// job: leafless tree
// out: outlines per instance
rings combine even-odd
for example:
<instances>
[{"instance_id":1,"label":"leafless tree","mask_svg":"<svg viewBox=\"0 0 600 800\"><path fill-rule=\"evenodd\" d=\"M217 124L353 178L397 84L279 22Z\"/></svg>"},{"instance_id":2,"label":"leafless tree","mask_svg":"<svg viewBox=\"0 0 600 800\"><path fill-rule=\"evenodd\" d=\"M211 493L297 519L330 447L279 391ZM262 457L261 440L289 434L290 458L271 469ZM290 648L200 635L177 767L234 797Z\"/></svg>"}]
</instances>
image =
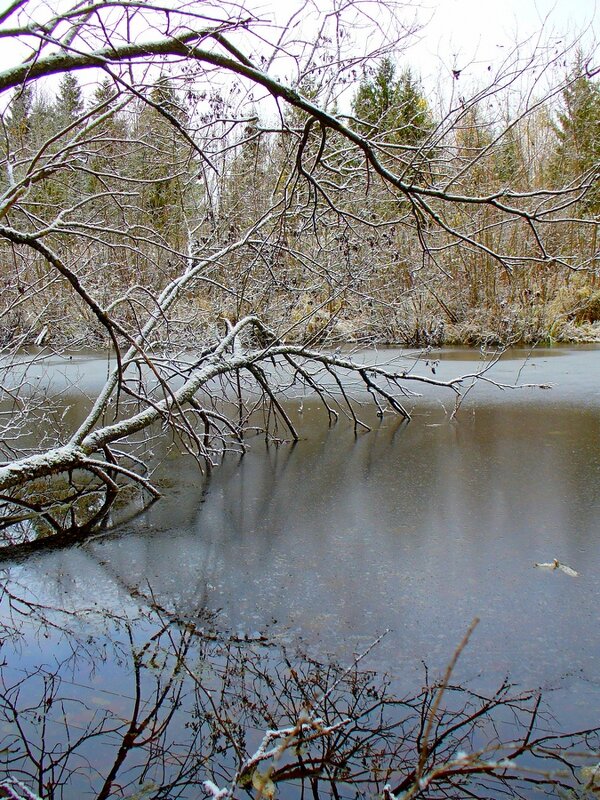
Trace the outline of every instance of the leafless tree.
<instances>
[{"instance_id":1,"label":"leafless tree","mask_svg":"<svg viewBox=\"0 0 600 800\"><path fill-rule=\"evenodd\" d=\"M2 364L3 463L0 467L2 522L9 545L31 538L35 529L74 537L104 523L123 482L136 484L147 499L158 497L144 448L167 432L207 470L229 449L244 450L248 432L260 429L278 439L295 440L298 435L281 399L292 385L319 395L332 421L343 412L356 427L365 427L353 402L352 391L366 391L380 408L410 418L406 400L423 381L459 395L476 375L442 381L418 373L412 365L379 366L318 347L339 322L348 303L391 317L401 312L393 297L402 285L411 304L419 303L413 279L426 262L451 278L457 258L479 258L499 269L499 280L511 281L522 265L544 270L550 265L580 266L579 254L566 253L554 233L562 224L591 229L596 221L575 216L576 204L591 186L589 173L559 189L484 187L470 182L494 144L460 151L447 143L474 105L521 80L545 57L545 72L563 53L537 53L526 63L515 53L472 99L451 96L442 120L419 146L397 145L360 132L356 122L336 109L355 73L371 60L398 49L415 27L404 4L333 1L329 8L305 1L284 24L268 24L243 3L129 2L76 3L53 11L33 0L17 0L0 14L0 38L15 48L15 64L0 73L0 90L14 100L56 75L105 78L105 92L70 118L62 118L40 139L25 145L9 103L4 114L4 185L0 205L5 301L0 317L9 333ZM113 369L85 417L70 427L60 423L60 408L30 388L28 364L17 347L25 341L76 340L82 331L113 349ZM389 263L366 274L355 256L361 246L374 248L384 242ZM247 193L242 180L250 169L264 180L264 191ZM392 256L401 241L416 263L394 265ZM421 284L452 319L454 312L436 293L435 280ZM367 29L374 46L366 53L355 32ZM530 115L540 102L532 93L519 117ZM271 149L270 174L260 159L264 141ZM509 238L523 244L517 252L505 248ZM44 429L44 437L30 436L32 426ZM426 159L432 169L414 169ZM386 23L375 24L374 8Z\"/></svg>"}]
</instances>

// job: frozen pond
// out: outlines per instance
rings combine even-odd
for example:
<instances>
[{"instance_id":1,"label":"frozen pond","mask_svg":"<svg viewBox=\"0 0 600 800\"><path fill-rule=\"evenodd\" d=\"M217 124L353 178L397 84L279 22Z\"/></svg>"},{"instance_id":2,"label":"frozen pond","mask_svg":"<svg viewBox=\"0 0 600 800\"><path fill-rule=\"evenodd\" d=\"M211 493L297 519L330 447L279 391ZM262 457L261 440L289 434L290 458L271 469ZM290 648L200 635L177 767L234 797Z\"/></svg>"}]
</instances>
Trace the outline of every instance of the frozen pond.
<instances>
[{"instance_id":1,"label":"frozen pond","mask_svg":"<svg viewBox=\"0 0 600 800\"><path fill-rule=\"evenodd\" d=\"M17 565L5 564L5 576L30 589L46 604L74 608L98 605L124 617L133 616L139 591L181 620L196 620L201 612L210 614L215 629L249 639L265 635L284 642L300 642L317 659L332 656L346 663L387 628L389 632L369 657L368 667L391 673L400 692L409 692L423 680L423 664L439 675L474 617L481 620L457 667L456 679L490 690L505 677L520 687L544 689L558 727L581 728L599 724L600 695L600 348L544 350L512 353L491 372L495 381L552 384L552 389L503 390L481 383L468 395L455 421L451 395L434 393L408 401L414 419L406 426L390 415L380 422L371 411L362 411L374 430L355 436L348 422L330 428L316 399L290 400L290 410L303 437L296 446L266 447L257 440L243 459L231 457L205 483L185 459L172 459L162 466L166 496L141 516L116 531L78 547L36 555ZM475 355L453 349L421 370L435 368L437 378L469 371L477 365ZM46 643L20 650L24 665L42 657L53 660L54 635ZM556 559L578 571L577 577L532 566Z\"/></svg>"}]
</instances>

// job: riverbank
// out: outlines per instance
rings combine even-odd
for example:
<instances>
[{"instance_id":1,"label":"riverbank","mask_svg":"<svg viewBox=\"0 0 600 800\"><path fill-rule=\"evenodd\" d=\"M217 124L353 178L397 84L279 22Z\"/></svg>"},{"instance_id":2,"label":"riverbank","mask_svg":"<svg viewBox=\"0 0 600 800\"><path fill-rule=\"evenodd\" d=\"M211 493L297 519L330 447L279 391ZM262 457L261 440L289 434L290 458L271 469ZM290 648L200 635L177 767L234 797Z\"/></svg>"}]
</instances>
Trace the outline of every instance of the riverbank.
<instances>
[{"instance_id":1,"label":"riverbank","mask_svg":"<svg viewBox=\"0 0 600 800\"><path fill-rule=\"evenodd\" d=\"M503 305L490 309L467 310L460 319L430 312L418 315L411 310L388 309L389 315L360 311L352 315L315 311L310 318L291 324L281 332L287 341L309 345L336 346L343 344L366 346L440 347L447 346L550 346L554 344L600 343L600 324L595 303L567 309L553 305L528 307ZM104 348L112 345L104 330L88 320L71 319L68 325L61 325L55 320L41 318L34 324L8 328L0 326L0 341L4 350L36 345L56 349ZM173 326L169 332L168 341L172 347L188 347L192 341L201 347L224 321L216 317L213 323L192 321Z\"/></svg>"},{"instance_id":2,"label":"riverbank","mask_svg":"<svg viewBox=\"0 0 600 800\"><path fill-rule=\"evenodd\" d=\"M600 343L600 292L588 275L561 284L546 295L539 289L507 292L492 303L474 305L464 301L464 294L416 289L390 300L385 292L371 294L363 303L355 296L333 302L310 294L292 300L286 292L273 296L259 315L285 341L310 345L338 346L343 343L364 346L391 345L414 347L551 345L555 343ZM101 348L111 344L106 331L86 307L69 306L59 292L54 303L40 306L38 297L7 310L0 318L0 342L5 349L38 344L56 349ZM182 299L176 319L171 320L158 341L148 342L148 346L189 347L191 343L200 347L225 328L225 318L232 322L255 311L249 303L227 306L210 297ZM135 315L122 310L115 320L134 336L140 326Z\"/></svg>"}]
</instances>

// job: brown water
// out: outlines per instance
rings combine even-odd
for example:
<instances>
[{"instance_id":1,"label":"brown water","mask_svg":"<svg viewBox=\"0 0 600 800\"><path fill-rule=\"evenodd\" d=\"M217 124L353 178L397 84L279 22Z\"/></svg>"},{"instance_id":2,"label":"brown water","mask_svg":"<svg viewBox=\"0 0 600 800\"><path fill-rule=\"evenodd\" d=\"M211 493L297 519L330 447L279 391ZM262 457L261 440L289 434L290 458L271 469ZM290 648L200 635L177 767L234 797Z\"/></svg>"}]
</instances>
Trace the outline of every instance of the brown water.
<instances>
[{"instance_id":1,"label":"brown water","mask_svg":"<svg viewBox=\"0 0 600 800\"><path fill-rule=\"evenodd\" d=\"M70 608L95 605L134 619L139 608L135 588L150 589L155 602L185 621L210 611L216 629L252 638L265 633L284 642L300 641L318 658L332 654L346 663L386 628L390 631L369 657L367 666L393 673L400 690L408 692L422 681L423 664L440 673L475 615L482 620L459 664L456 678L491 688L507 675L516 685L548 689L558 726L582 728L600 722L600 348L541 350L524 362L525 352L512 352L491 374L499 382L553 383L553 389L503 390L480 383L467 397L456 420L451 420L452 397L427 389L425 397L409 401L415 417L407 426L390 416L379 422L371 410L362 411L373 432L355 437L350 425L343 421L330 430L315 398L289 401L303 438L296 446L266 447L257 440L243 459L231 458L205 483L183 458L170 460L162 469L172 485L163 499L131 524L75 549L43 554L5 570L6 577L33 591L43 602ZM478 357L461 349L445 352L440 363L421 368L439 378L474 368ZM53 635L41 646L24 647L11 664L16 667L59 658L63 644ZM578 578L532 566L556 558L580 572ZM95 361L77 365L88 377L88 389L105 367ZM116 661L109 658L100 684L109 685Z\"/></svg>"}]
</instances>

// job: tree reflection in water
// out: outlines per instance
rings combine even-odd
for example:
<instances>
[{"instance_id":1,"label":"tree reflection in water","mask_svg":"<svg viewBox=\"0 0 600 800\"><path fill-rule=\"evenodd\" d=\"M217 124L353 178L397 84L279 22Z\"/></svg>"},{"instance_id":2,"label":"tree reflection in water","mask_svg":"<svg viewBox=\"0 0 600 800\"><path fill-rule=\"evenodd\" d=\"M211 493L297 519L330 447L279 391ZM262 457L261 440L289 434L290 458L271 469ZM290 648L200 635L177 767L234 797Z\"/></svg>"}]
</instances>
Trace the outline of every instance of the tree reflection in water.
<instances>
[{"instance_id":1,"label":"tree reflection in water","mask_svg":"<svg viewBox=\"0 0 600 800\"><path fill-rule=\"evenodd\" d=\"M126 618L89 609L74 612L37 603L22 589L7 581L2 590L2 652L0 704L0 752L5 780L0 785L0 797L25 797L28 789L43 798L184 798L249 794L260 797L347 796L482 798L566 793L573 798L598 789L593 765L599 746L599 729L567 734L555 733L537 692L515 692L507 680L490 695L452 683L452 669L440 680L425 673L424 685L410 697L396 697L392 679L366 669L360 656L350 668L317 661L264 636L248 639L217 633L213 617L200 611L195 620L184 620L157 603L151 591L136 593L137 615Z\"/></svg>"}]
</instances>

